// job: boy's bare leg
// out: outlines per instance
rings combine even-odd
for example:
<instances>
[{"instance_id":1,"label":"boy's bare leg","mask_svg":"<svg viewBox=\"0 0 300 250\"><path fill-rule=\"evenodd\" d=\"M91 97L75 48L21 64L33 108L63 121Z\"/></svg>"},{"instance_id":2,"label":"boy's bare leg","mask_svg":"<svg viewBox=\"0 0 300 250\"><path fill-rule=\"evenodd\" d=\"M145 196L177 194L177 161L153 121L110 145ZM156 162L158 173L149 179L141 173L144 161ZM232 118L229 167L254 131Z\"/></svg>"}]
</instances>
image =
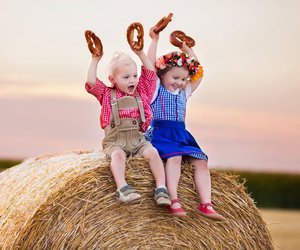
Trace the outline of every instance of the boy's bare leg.
<instances>
[{"instance_id":1,"label":"boy's bare leg","mask_svg":"<svg viewBox=\"0 0 300 250\"><path fill-rule=\"evenodd\" d=\"M128 185L125 179L126 158L126 154L122 149L118 149L112 153L111 158L111 170L117 187L116 196L117 194L117 199L122 202L132 202L140 198L141 197L132 187Z\"/></svg>"}]
</instances>

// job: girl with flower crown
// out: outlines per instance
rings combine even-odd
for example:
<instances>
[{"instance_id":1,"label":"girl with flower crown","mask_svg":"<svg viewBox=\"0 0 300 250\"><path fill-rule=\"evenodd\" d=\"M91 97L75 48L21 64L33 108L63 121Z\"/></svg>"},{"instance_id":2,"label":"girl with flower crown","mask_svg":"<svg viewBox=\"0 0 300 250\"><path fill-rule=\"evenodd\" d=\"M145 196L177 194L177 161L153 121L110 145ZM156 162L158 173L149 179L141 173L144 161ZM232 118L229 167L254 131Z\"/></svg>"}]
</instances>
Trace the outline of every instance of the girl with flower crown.
<instances>
[{"instance_id":1,"label":"girl with flower crown","mask_svg":"<svg viewBox=\"0 0 300 250\"><path fill-rule=\"evenodd\" d=\"M211 179L209 169L207 163L208 159L207 155L203 152L192 135L186 130L185 121L187 100L200 84L203 75L203 71L198 59L193 50L183 42L182 47L180 52L171 52L156 59L156 54L159 35L154 32L155 27L151 27L150 32L151 42L148 53L150 60L155 64L157 76L158 76L156 89L152 99L151 106L153 113L153 118L150 128L146 131L146 136L158 151L162 159L166 161L166 178L167 186L171 199L170 213L174 216L185 216L186 212L181 205L178 197L177 190L181 174L181 164L183 157L188 160L194 166L194 179L200 200L197 210L200 214L209 218L222 221L223 217L214 210L211 203Z\"/></svg>"}]
</instances>

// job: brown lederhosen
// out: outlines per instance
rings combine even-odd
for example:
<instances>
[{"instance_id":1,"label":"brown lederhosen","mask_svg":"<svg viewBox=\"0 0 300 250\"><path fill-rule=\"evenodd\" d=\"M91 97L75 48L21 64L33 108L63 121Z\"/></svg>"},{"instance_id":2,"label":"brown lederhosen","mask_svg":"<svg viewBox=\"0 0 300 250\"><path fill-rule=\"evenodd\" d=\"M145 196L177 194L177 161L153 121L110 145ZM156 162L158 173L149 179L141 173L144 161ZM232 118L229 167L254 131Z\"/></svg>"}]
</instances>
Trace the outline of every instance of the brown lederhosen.
<instances>
[{"instance_id":1,"label":"brown lederhosen","mask_svg":"<svg viewBox=\"0 0 300 250\"><path fill-rule=\"evenodd\" d=\"M112 88L111 93L111 101L112 111L111 115L110 124L106 126L104 130L105 134L105 137L102 142L103 150L105 154L109 156L117 149L121 149L126 152L127 155L141 155L143 151L146 147L151 146L151 143L148 141L140 130L140 126L145 120L145 115L143 106L141 98L138 96L135 97L127 96L117 99L116 96L116 90ZM119 109L129 109L138 108L140 113L140 118L119 118Z\"/></svg>"}]
</instances>

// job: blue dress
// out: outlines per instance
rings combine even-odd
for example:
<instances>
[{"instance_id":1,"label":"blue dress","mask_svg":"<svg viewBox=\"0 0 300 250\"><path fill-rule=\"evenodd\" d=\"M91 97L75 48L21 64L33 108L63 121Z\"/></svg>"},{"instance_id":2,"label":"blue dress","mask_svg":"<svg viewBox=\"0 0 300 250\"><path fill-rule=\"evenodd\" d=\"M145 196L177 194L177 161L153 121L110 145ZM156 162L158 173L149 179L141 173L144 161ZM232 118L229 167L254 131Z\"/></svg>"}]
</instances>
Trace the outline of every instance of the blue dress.
<instances>
[{"instance_id":1,"label":"blue dress","mask_svg":"<svg viewBox=\"0 0 300 250\"><path fill-rule=\"evenodd\" d=\"M160 85L156 99L152 102L151 106L153 114L153 119L150 127L146 132L146 137L158 151L162 159L167 159L176 156L188 156L204 160L208 159L207 155L202 150L192 135L187 131L185 126L186 106L187 100L185 91L181 90L176 94L174 94L165 89L163 85Z\"/></svg>"}]
</instances>

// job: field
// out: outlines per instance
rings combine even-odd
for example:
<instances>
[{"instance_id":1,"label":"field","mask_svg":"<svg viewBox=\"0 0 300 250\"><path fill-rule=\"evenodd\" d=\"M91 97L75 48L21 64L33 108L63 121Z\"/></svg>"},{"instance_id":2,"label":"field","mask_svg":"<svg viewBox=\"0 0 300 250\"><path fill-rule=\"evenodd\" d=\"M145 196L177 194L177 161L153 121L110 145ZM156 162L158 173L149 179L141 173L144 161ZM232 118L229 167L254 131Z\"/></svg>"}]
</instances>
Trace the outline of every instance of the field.
<instances>
[{"instance_id":1,"label":"field","mask_svg":"<svg viewBox=\"0 0 300 250\"><path fill-rule=\"evenodd\" d=\"M267 223L273 239L276 250L300 250L300 210L288 210L266 209L260 209L264 219Z\"/></svg>"}]
</instances>

